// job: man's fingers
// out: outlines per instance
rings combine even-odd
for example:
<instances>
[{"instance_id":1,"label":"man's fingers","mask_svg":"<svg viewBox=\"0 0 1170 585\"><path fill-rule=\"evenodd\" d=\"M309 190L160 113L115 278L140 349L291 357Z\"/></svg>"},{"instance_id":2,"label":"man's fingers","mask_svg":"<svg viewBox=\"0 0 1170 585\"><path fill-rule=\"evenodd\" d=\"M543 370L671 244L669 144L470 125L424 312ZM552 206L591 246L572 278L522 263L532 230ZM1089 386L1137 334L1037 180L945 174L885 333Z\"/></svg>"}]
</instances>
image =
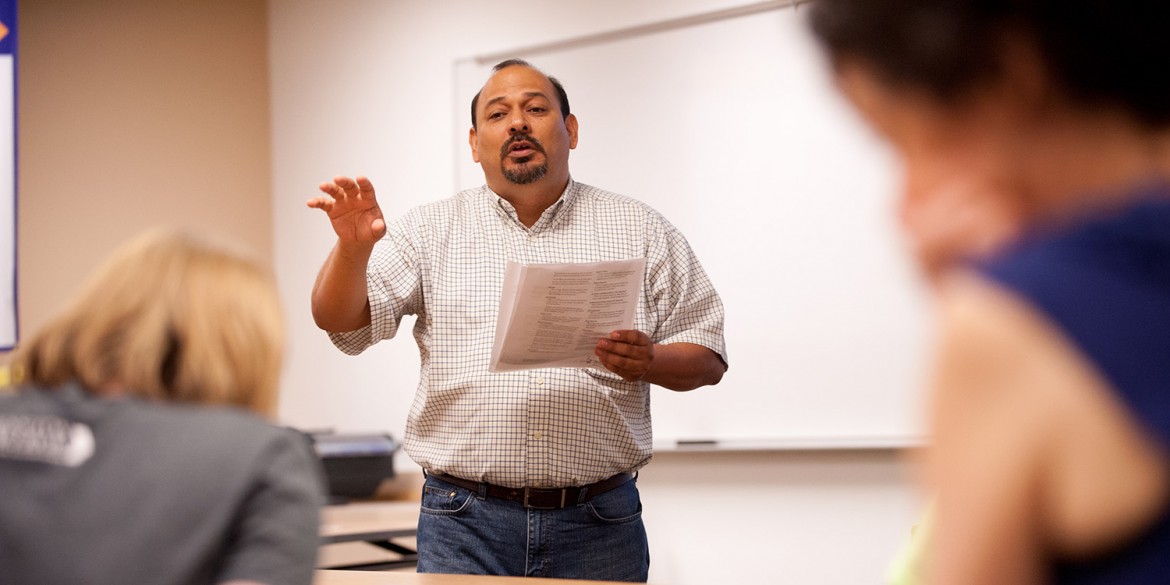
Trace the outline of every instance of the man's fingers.
<instances>
[{"instance_id":1,"label":"man's fingers","mask_svg":"<svg viewBox=\"0 0 1170 585\"><path fill-rule=\"evenodd\" d=\"M319 190L335 199L344 197L344 191L335 182L329 181L320 183Z\"/></svg>"},{"instance_id":2,"label":"man's fingers","mask_svg":"<svg viewBox=\"0 0 1170 585\"><path fill-rule=\"evenodd\" d=\"M649 336L637 330L616 330L611 332L608 338L604 338L598 343L604 348L609 351L613 351L622 355L629 356L637 356L646 352L648 347L652 345Z\"/></svg>"},{"instance_id":3,"label":"man's fingers","mask_svg":"<svg viewBox=\"0 0 1170 585\"><path fill-rule=\"evenodd\" d=\"M616 330L611 332L608 338L603 338L598 341L596 353L607 369L619 375L624 379L631 381L642 379L648 370L654 354L654 345L649 336L639 330Z\"/></svg>"},{"instance_id":4,"label":"man's fingers","mask_svg":"<svg viewBox=\"0 0 1170 585\"><path fill-rule=\"evenodd\" d=\"M319 185L319 190L337 200L344 200L350 198L364 199L370 201L376 201L374 188L371 181L365 175L352 178L340 175L334 177L329 181L324 182Z\"/></svg>"},{"instance_id":5,"label":"man's fingers","mask_svg":"<svg viewBox=\"0 0 1170 585\"><path fill-rule=\"evenodd\" d=\"M371 181L365 176L356 177L355 183L358 188L358 193L361 198L372 201L376 200L374 188Z\"/></svg>"},{"instance_id":6,"label":"man's fingers","mask_svg":"<svg viewBox=\"0 0 1170 585\"><path fill-rule=\"evenodd\" d=\"M616 368L622 372L629 374L634 372L639 366L640 362L631 358L618 356L613 360L613 362Z\"/></svg>"},{"instance_id":7,"label":"man's fingers","mask_svg":"<svg viewBox=\"0 0 1170 585\"><path fill-rule=\"evenodd\" d=\"M307 200L307 206L311 208L321 209L327 212L332 210L334 203L334 199L326 197L315 197Z\"/></svg>"},{"instance_id":8,"label":"man's fingers","mask_svg":"<svg viewBox=\"0 0 1170 585\"><path fill-rule=\"evenodd\" d=\"M610 339L612 340L635 345L647 345L649 342L649 337L640 331L636 330L615 330L610 333Z\"/></svg>"},{"instance_id":9,"label":"man's fingers","mask_svg":"<svg viewBox=\"0 0 1170 585\"><path fill-rule=\"evenodd\" d=\"M360 191L359 186L355 180L345 176L339 175L334 177L329 181L324 182L319 186L320 190L328 194L336 199L342 199L359 196Z\"/></svg>"},{"instance_id":10,"label":"man's fingers","mask_svg":"<svg viewBox=\"0 0 1170 585\"><path fill-rule=\"evenodd\" d=\"M357 183L355 180L345 176L335 176L333 179L333 183L337 186L346 197L357 197L361 193Z\"/></svg>"},{"instance_id":11,"label":"man's fingers","mask_svg":"<svg viewBox=\"0 0 1170 585\"><path fill-rule=\"evenodd\" d=\"M629 354L632 350L630 345L620 341L611 339L600 339L596 347L606 354L612 356L624 356Z\"/></svg>"},{"instance_id":12,"label":"man's fingers","mask_svg":"<svg viewBox=\"0 0 1170 585\"><path fill-rule=\"evenodd\" d=\"M646 365L643 361L610 354L604 361L606 368L625 379L631 381L640 379L645 373L646 369Z\"/></svg>"},{"instance_id":13,"label":"man's fingers","mask_svg":"<svg viewBox=\"0 0 1170 585\"><path fill-rule=\"evenodd\" d=\"M598 343L598 348L605 353L611 356L629 361L638 361L646 359L650 354L650 350L648 345L633 344L607 339L603 339Z\"/></svg>"}]
</instances>

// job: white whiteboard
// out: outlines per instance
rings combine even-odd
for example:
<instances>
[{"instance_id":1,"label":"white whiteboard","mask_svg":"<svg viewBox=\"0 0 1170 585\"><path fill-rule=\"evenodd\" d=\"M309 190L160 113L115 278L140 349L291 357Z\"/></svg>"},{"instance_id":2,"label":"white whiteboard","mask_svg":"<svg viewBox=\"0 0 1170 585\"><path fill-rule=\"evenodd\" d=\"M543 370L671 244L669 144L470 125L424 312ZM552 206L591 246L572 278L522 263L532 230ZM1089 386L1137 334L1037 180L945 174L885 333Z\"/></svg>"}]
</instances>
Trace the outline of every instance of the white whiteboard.
<instances>
[{"instance_id":1,"label":"white whiteboard","mask_svg":"<svg viewBox=\"0 0 1170 585\"><path fill-rule=\"evenodd\" d=\"M669 447L681 440L714 440L724 445L868 447L912 443L920 434L918 411L926 327L927 298L901 247L893 211L898 181L896 161L838 96L804 22L804 10L786 7L743 15L715 17L651 32L621 35L506 55L525 59L563 81L580 125L580 142L569 161L574 179L639 199L656 208L685 233L724 300L730 368L719 385L681 394L655 387L652 402L656 446ZM467 153L468 103L500 58L459 60L455 66L455 89L459 102L456 142ZM455 164L459 189L481 185L482 171L467 154Z\"/></svg>"}]
</instances>

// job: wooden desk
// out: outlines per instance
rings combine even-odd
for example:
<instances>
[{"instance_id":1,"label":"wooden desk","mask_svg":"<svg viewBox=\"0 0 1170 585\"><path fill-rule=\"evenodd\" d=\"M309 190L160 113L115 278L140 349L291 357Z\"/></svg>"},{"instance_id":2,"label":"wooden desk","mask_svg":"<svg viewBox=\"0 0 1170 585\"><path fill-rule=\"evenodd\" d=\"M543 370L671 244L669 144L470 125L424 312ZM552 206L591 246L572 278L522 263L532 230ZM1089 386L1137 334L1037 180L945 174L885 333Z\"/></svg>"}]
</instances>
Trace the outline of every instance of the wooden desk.
<instances>
[{"instance_id":1,"label":"wooden desk","mask_svg":"<svg viewBox=\"0 0 1170 585\"><path fill-rule=\"evenodd\" d=\"M412 546L395 540L408 540L416 536L420 502L360 502L327 506L322 509L320 532L322 545L357 542L363 542L383 550L395 553L401 557L394 560L340 564L320 568L360 570L377 570L413 566L417 561L417 552Z\"/></svg>"},{"instance_id":2,"label":"wooden desk","mask_svg":"<svg viewBox=\"0 0 1170 585\"><path fill-rule=\"evenodd\" d=\"M330 570L317 570L315 574L314 585L616 585L616 582L531 578L464 575L421 574L415 573Z\"/></svg>"},{"instance_id":3,"label":"wooden desk","mask_svg":"<svg viewBox=\"0 0 1170 585\"><path fill-rule=\"evenodd\" d=\"M320 531L323 544L360 540L364 541L388 539L416 535L420 506L420 502L362 502L325 506L322 510Z\"/></svg>"}]
</instances>

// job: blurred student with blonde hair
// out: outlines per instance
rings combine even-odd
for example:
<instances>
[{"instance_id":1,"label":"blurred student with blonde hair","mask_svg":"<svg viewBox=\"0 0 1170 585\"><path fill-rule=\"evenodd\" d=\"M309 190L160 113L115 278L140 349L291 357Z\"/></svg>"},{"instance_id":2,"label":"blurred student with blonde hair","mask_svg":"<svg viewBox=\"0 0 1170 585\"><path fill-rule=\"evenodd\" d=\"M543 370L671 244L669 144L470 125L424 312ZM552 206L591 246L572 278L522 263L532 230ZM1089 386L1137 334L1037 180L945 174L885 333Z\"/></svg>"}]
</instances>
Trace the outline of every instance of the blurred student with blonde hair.
<instances>
[{"instance_id":1,"label":"blurred student with blonde hair","mask_svg":"<svg viewBox=\"0 0 1170 585\"><path fill-rule=\"evenodd\" d=\"M123 246L97 270L73 304L17 350L12 367L20 379L16 393L0 396L0 582L113 584L310 583L316 557L319 509L325 498L319 465L303 435L267 422L276 404L283 333L278 297L270 277L255 264L186 235L162 230L147 233Z\"/></svg>"},{"instance_id":2,"label":"blurred student with blonde hair","mask_svg":"<svg viewBox=\"0 0 1170 585\"><path fill-rule=\"evenodd\" d=\"M905 168L905 224L937 289L940 335L933 391L931 438L924 473L930 492L936 494L921 580L940 585L1167 583L1170 578L1170 75L1170 3L1146 0L816 0L811 11L813 29L828 49L840 87L861 113L900 153Z\"/></svg>"}]
</instances>

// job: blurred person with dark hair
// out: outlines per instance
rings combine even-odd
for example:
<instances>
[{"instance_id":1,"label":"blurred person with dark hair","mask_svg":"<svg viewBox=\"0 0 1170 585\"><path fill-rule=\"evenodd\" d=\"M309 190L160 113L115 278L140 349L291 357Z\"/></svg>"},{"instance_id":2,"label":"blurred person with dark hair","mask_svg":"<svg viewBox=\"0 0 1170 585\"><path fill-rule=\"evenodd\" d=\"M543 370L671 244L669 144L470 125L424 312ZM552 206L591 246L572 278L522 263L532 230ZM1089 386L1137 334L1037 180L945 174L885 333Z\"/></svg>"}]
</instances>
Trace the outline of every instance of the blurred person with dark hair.
<instances>
[{"instance_id":1,"label":"blurred person with dark hair","mask_svg":"<svg viewBox=\"0 0 1170 585\"><path fill-rule=\"evenodd\" d=\"M931 443L925 454L924 478L936 498L922 578L939 585L1042 583L1165 583L1170 576L1170 75L1170 44L1166 40L1170 3L1139 0L816 0L810 13L813 29L827 49L841 89L873 127L900 152L906 174L902 204L906 230L936 288L940 333L932 389Z\"/></svg>"},{"instance_id":2,"label":"blurred person with dark hair","mask_svg":"<svg viewBox=\"0 0 1170 585\"><path fill-rule=\"evenodd\" d=\"M186 235L157 229L120 247L93 275L72 304L17 350L12 367L19 381L15 393L0 396L0 583L173 584L309 584L315 564L320 506L324 503L324 483L306 437L265 420L275 410L284 331L277 292L270 276L256 264Z\"/></svg>"}]
</instances>

